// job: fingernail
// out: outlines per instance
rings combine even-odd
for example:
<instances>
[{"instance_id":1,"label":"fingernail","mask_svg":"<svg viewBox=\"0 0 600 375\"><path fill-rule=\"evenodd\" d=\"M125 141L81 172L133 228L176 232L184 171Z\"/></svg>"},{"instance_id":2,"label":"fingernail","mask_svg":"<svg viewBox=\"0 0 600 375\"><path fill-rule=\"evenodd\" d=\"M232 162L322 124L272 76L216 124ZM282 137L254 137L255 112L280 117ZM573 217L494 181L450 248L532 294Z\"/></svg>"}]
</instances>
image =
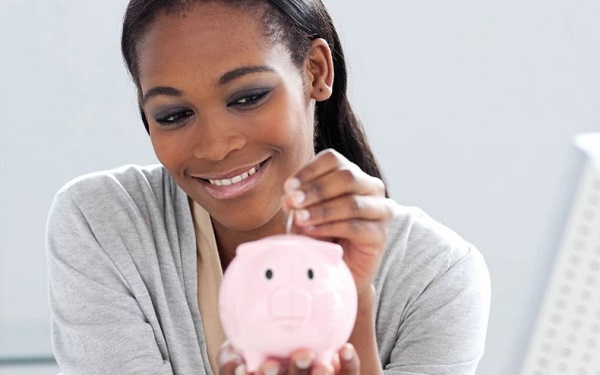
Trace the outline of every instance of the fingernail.
<instances>
[{"instance_id":1,"label":"fingernail","mask_svg":"<svg viewBox=\"0 0 600 375\"><path fill-rule=\"evenodd\" d=\"M228 362L234 361L236 360L241 361L242 358L235 352L231 350L221 350L218 355L218 359L217 360L220 365L222 365Z\"/></svg>"},{"instance_id":2,"label":"fingernail","mask_svg":"<svg viewBox=\"0 0 600 375\"><path fill-rule=\"evenodd\" d=\"M352 349L348 346L345 346L342 351L341 354L343 360L348 361L352 360L353 358L353 353Z\"/></svg>"},{"instance_id":3,"label":"fingernail","mask_svg":"<svg viewBox=\"0 0 600 375\"><path fill-rule=\"evenodd\" d=\"M290 196L294 204L297 206L303 203L306 197L304 193L305 192L303 192L299 190L295 190L290 193Z\"/></svg>"},{"instance_id":4,"label":"fingernail","mask_svg":"<svg viewBox=\"0 0 600 375\"><path fill-rule=\"evenodd\" d=\"M246 375L246 368L244 364L240 364L235 368L234 375Z\"/></svg>"},{"instance_id":5,"label":"fingernail","mask_svg":"<svg viewBox=\"0 0 600 375\"><path fill-rule=\"evenodd\" d=\"M302 209L297 211L296 212L296 219L299 221L306 221L310 218L310 214L308 210L304 209Z\"/></svg>"},{"instance_id":6,"label":"fingernail","mask_svg":"<svg viewBox=\"0 0 600 375\"><path fill-rule=\"evenodd\" d=\"M291 178L287 180L284 185L284 189L287 191L292 191L298 189L300 186L301 185L299 180L296 178Z\"/></svg>"},{"instance_id":7,"label":"fingernail","mask_svg":"<svg viewBox=\"0 0 600 375\"><path fill-rule=\"evenodd\" d=\"M279 371L280 370L276 367L272 366L269 366L264 369L264 374L267 375L278 375Z\"/></svg>"},{"instance_id":8,"label":"fingernail","mask_svg":"<svg viewBox=\"0 0 600 375\"><path fill-rule=\"evenodd\" d=\"M313 361L309 358L301 358L296 361L296 367L301 370L305 370L309 368L312 362Z\"/></svg>"}]
</instances>

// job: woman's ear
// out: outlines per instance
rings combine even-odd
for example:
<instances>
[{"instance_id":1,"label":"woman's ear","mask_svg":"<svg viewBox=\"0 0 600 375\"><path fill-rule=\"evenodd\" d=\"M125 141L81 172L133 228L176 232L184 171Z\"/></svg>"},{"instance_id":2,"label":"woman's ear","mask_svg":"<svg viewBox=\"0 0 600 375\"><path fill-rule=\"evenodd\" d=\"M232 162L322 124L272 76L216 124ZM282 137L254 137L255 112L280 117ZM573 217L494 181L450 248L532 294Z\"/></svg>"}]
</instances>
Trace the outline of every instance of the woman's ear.
<instances>
[{"instance_id":1,"label":"woman's ear","mask_svg":"<svg viewBox=\"0 0 600 375\"><path fill-rule=\"evenodd\" d=\"M308 83L311 98L317 101L323 101L329 99L332 93L334 77L332 54L328 44L323 38L318 38L312 41L311 48L307 57L306 65L308 76Z\"/></svg>"}]
</instances>

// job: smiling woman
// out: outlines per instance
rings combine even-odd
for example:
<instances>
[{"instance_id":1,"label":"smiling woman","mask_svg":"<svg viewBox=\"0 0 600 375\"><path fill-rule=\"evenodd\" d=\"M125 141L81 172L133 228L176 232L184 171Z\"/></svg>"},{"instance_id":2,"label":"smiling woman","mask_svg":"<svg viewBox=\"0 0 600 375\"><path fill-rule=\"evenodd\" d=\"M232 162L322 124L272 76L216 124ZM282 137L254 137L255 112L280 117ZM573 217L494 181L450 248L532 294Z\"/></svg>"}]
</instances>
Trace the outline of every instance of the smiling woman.
<instances>
[{"instance_id":1,"label":"smiling woman","mask_svg":"<svg viewBox=\"0 0 600 375\"><path fill-rule=\"evenodd\" d=\"M366 137L347 100L344 56L331 19L320 0L286 1L267 0L203 1L131 0L124 18L122 41L123 55L137 88L141 116L161 165L129 166L85 176L68 183L56 195L48 223L48 251L54 351L65 374L147 373L152 374L245 374L244 358L225 339L219 320L216 298L222 276L240 244L285 232L286 219L293 209L297 233L340 244L357 289L357 317L349 342L341 348L333 363L319 363L310 348L300 348L288 358L271 358L262 363L256 374L473 374L483 351L489 307L489 278L484 260L476 248L417 209L401 206L390 199Z\"/></svg>"},{"instance_id":2,"label":"smiling woman","mask_svg":"<svg viewBox=\"0 0 600 375\"><path fill-rule=\"evenodd\" d=\"M284 183L291 173L310 161L314 155L314 113L316 100L325 100L334 75L328 59L328 46L323 40L317 40L312 48L306 70L300 70L294 63L285 45L266 43L262 24L263 8L232 12L230 7L215 3L207 3L186 9L186 17L161 14L140 42L137 64L142 107L156 155L180 187L196 202L206 209L217 224L217 238L227 261L233 256L237 244L242 242L237 232L248 233L259 230L263 235L281 232L281 200L272 198L282 196ZM235 178L259 166L250 179ZM210 180L222 181L213 185Z\"/></svg>"}]
</instances>

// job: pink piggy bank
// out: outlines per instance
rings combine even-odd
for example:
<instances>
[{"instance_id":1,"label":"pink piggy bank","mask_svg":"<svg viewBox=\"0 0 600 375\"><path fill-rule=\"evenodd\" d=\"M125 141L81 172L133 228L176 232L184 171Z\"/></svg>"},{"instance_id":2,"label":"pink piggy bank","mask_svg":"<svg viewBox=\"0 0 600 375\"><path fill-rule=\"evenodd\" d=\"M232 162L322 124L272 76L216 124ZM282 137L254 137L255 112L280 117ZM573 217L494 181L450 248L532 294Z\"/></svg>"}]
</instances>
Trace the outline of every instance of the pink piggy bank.
<instances>
[{"instance_id":1,"label":"pink piggy bank","mask_svg":"<svg viewBox=\"0 0 600 375\"><path fill-rule=\"evenodd\" d=\"M343 258L343 250L339 245L299 235L290 234L273 236L239 245L236 255L224 274L219 297L220 316L225 333L233 345L245 357L247 370L253 373L267 357L288 357L295 349L306 348L314 350L318 360L324 363L331 363L334 355L348 340L355 324L357 305L357 292L353 277Z\"/></svg>"}]
</instances>

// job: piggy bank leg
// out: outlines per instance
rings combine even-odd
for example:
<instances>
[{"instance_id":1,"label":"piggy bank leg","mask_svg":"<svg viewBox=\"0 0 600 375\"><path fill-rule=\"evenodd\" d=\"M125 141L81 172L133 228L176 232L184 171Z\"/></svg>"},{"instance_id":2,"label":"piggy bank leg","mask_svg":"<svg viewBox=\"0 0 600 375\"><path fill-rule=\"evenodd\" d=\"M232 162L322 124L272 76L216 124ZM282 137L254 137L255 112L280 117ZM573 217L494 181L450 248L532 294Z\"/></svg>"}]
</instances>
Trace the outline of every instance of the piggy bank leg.
<instances>
[{"instance_id":1,"label":"piggy bank leg","mask_svg":"<svg viewBox=\"0 0 600 375\"><path fill-rule=\"evenodd\" d=\"M247 372L249 372L253 373L257 371L260 365L266 358L266 357L255 351L246 351L243 353L246 364Z\"/></svg>"}]
</instances>

